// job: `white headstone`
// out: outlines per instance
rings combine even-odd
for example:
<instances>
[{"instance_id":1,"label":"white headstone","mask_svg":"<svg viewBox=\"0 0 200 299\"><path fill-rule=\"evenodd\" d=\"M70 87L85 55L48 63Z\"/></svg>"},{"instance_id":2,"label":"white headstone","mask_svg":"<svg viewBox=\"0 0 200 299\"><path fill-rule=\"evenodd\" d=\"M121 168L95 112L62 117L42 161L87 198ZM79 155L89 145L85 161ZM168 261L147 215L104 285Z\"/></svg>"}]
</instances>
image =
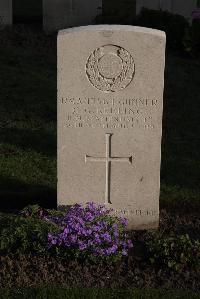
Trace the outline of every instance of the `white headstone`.
<instances>
[{"instance_id":1,"label":"white headstone","mask_svg":"<svg viewBox=\"0 0 200 299\"><path fill-rule=\"evenodd\" d=\"M12 0L0 0L0 25L11 25L12 23Z\"/></svg>"},{"instance_id":2,"label":"white headstone","mask_svg":"<svg viewBox=\"0 0 200 299\"><path fill-rule=\"evenodd\" d=\"M102 5L102 0L47 0L43 0L43 24L44 30L48 32L51 31L55 31L61 29L72 27L92 24L96 16L100 14Z\"/></svg>"},{"instance_id":3,"label":"white headstone","mask_svg":"<svg viewBox=\"0 0 200 299\"><path fill-rule=\"evenodd\" d=\"M104 204L114 209L116 214L129 218L129 229L157 228L159 220L159 200L161 144L164 73L165 49L165 33L161 31L138 27L114 25L99 25L82 27L60 31L58 37L58 205L62 206L93 201L99 204Z\"/></svg>"}]
</instances>

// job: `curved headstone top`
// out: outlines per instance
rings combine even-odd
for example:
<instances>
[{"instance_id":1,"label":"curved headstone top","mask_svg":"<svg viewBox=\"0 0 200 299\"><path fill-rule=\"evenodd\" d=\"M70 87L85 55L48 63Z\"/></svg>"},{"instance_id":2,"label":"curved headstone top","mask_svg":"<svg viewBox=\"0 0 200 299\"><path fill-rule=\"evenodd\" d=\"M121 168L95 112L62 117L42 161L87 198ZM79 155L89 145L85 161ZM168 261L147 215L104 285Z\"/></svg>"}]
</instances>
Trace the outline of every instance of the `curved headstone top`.
<instances>
[{"instance_id":1,"label":"curved headstone top","mask_svg":"<svg viewBox=\"0 0 200 299\"><path fill-rule=\"evenodd\" d=\"M58 34L59 35L63 35L63 34L80 32L85 31L111 30L120 31L129 31L137 33L141 33L162 36L164 39L166 36L165 32L160 30L144 27L135 26L127 25L89 25L87 26L82 26L64 29L59 31Z\"/></svg>"},{"instance_id":2,"label":"curved headstone top","mask_svg":"<svg viewBox=\"0 0 200 299\"><path fill-rule=\"evenodd\" d=\"M129 218L129 229L157 228L159 221L159 202L162 118L165 56L165 32L146 28L120 25L96 25L68 29L60 31L58 35L58 206L64 206L76 203L85 203L89 201L93 201L99 204L104 204L114 209L114 213Z\"/></svg>"}]
</instances>

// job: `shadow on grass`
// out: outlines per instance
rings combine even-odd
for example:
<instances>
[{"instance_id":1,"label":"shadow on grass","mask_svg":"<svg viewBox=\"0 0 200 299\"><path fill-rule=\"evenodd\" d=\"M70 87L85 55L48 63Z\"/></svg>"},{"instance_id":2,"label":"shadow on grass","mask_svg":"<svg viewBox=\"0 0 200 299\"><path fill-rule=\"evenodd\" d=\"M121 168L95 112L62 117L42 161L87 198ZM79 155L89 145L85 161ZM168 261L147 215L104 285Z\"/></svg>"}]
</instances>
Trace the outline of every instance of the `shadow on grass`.
<instances>
[{"instance_id":1,"label":"shadow on grass","mask_svg":"<svg viewBox=\"0 0 200 299\"><path fill-rule=\"evenodd\" d=\"M0 177L0 183L1 181L0 190L0 207L1 211L10 212L22 209L23 208L28 205L37 204L45 208L56 208L57 200L56 189L44 185L40 185L28 184L16 179L13 179L4 177Z\"/></svg>"},{"instance_id":2,"label":"shadow on grass","mask_svg":"<svg viewBox=\"0 0 200 299\"><path fill-rule=\"evenodd\" d=\"M46 156L56 156L56 135L49 132L43 129L33 130L28 129L10 128L6 128L6 130L1 128L0 133L1 139L1 143L12 145L19 147L24 150L29 149L33 150ZM6 151L2 153L6 155Z\"/></svg>"},{"instance_id":3,"label":"shadow on grass","mask_svg":"<svg viewBox=\"0 0 200 299\"><path fill-rule=\"evenodd\" d=\"M200 169L199 159L200 135L199 108L200 110L199 91L200 82L199 71L200 61L185 59L166 53L165 85L164 94L163 127L162 150L161 181L164 188L160 190L165 196L166 204L168 199L170 204L173 203L182 209L182 203L188 205L196 204L200 205L200 189L199 185Z\"/></svg>"}]
</instances>

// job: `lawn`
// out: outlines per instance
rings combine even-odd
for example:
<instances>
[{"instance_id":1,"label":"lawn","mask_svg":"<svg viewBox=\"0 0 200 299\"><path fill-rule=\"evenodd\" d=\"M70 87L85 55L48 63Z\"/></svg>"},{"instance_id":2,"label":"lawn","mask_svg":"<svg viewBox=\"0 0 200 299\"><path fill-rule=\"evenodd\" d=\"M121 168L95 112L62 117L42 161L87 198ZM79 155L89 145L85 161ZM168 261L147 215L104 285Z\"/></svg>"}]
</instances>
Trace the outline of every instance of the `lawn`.
<instances>
[{"instance_id":1,"label":"lawn","mask_svg":"<svg viewBox=\"0 0 200 299\"><path fill-rule=\"evenodd\" d=\"M199 157L200 139L200 123L199 119L200 103L200 78L199 73L200 61L177 57L169 54L166 58L165 87L164 98L163 140L162 143L162 156L161 179L161 198L160 196L161 207L166 205L170 209L174 206L180 208L186 205L189 210L193 207L199 207L200 199L200 187L199 183L200 171L200 161Z\"/></svg>"},{"instance_id":2,"label":"lawn","mask_svg":"<svg viewBox=\"0 0 200 299\"><path fill-rule=\"evenodd\" d=\"M1 207L17 208L32 202L37 202L47 204L51 207L56 205L56 56L55 37L49 38L25 28L18 26L14 32L8 29L7 32L1 32L0 39L3 46L0 49L0 65L1 63L0 76L1 87L0 94L0 109L1 113L0 124L0 133L1 137L0 144L0 197Z\"/></svg>"}]
</instances>

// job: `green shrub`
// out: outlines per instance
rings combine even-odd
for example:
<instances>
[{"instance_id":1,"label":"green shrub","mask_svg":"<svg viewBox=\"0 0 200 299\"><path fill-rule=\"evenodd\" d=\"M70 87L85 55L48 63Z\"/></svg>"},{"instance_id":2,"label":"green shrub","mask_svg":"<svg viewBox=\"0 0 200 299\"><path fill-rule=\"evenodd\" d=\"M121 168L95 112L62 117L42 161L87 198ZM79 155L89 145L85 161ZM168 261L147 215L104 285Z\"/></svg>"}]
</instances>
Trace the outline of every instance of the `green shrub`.
<instances>
[{"instance_id":1,"label":"green shrub","mask_svg":"<svg viewBox=\"0 0 200 299\"><path fill-rule=\"evenodd\" d=\"M99 205L89 201L85 206L79 204L75 204L70 207L62 217L54 216L47 216L46 220L57 224L60 230L59 232L48 233L49 246L54 254L62 258L84 260L82 261L89 260L96 262L106 261L107 262L116 262L122 259L122 257L127 256L129 249L133 247L132 241L129 239L125 229L128 223L128 220L122 217L113 216L111 213L112 209L108 209L103 205Z\"/></svg>"},{"instance_id":2,"label":"green shrub","mask_svg":"<svg viewBox=\"0 0 200 299\"><path fill-rule=\"evenodd\" d=\"M66 213L52 210L45 210L37 205L28 206L21 211L19 215L15 216L5 216L0 219L1 224L1 231L0 252L6 254L12 253L23 254L33 253L42 254L51 254L62 258L79 259L85 260L90 257L95 261L105 260L106 261L117 261L128 254L128 249L133 246L131 240L128 240L125 228L127 224L127 220L123 218L118 218L108 214L111 212L103 206L93 204L89 202L85 208L77 204L71 207Z\"/></svg>"},{"instance_id":3,"label":"green shrub","mask_svg":"<svg viewBox=\"0 0 200 299\"><path fill-rule=\"evenodd\" d=\"M189 24L185 18L183 16L175 14L172 14L167 11L155 10L151 10L144 8L143 8L137 18L136 22L138 26L148 27L161 30L166 32L167 40L167 45L172 48L175 49L183 49L184 45L183 42L185 34L186 29L189 28Z\"/></svg>"},{"instance_id":4,"label":"green shrub","mask_svg":"<svg viewBox=\"0 0 200 299\"><path fill-rule=\"evenodd\" d=\"M147 242L147 246L150 254L149 258L151 263L155 265L160 268L170 269L176 271L184 271L197 270L200 266L200 244L199 240L192 240L187 234L183 235L177 236L172 233L171 235L165 235L155 234L153 239Z\"/></svg>"},{"instance_id":5,"label":"green shrub","mask_svg":"<svg viewBox=\"0 0 200 299\"><path fill-rule=\"evenodd\" d=\"M23 211L22 215L2 215L0 218L0 253L30 253L28 252L42 253L42 254L46 253L47 247L47 236L50 231L57 231L57 226L52 223L48 223L35 214L42 210L37 206L33 206L32 212L30 206ZM29 210L30 214L26 214L27 210Z\"/></svg>"},{"instance_id":6,"label":"green shrub","mask_svg":"<svg viewBox=\"0 0 200 299\"><path fill-rule=\"evenodd\" d=\"M66 226L69 221L65 214L62 212L51 210L44 210L36 205L33 206L29 206L24 209L18 215L0 214L0 254L7 254L14 253L21 254L34 253L46 255L52 253L57 257L57 252L51 252L49 242L50 238L54 247L57 243L61 242L61 238L65 244L76 241L70 240L72 231L69 236L69 241L60 231L62 224L62 229L66 229ZM147 238L143 240L143 247L151 264L160 269L167 269L175 271L194 271L200 267L200 242L191 238L187 233L178 235L174 232L167 234L158 230L156 232L147 234ZM108 238L109 236L107 232L111 232L108 229L103 233L102 238ZM89 242L88 236L85 241L81 240L79 246L86 246L84 242ZM103 249L98 249L101 251L107 255L107 246ZM76 229L78 235L80 230L76 219ZM86 217L90 217L93 215L86 212ZM86 227L83 232L85 234L88 228ZM99 226L94 226L94 228L99 230ZM138 241L136 239L134 243L137 246ZM109 251L111 249L111 254L114 249L109 247ZM99 219L99 225L102 223ZM87 233L90 233L91 228ZM134 234L132 239L135 239ZM64 257L65 250L62 257ZM78 210L78 216L80 214ZM125 242L123 246L126 246Z\"/></svg>"}]
</instances>

